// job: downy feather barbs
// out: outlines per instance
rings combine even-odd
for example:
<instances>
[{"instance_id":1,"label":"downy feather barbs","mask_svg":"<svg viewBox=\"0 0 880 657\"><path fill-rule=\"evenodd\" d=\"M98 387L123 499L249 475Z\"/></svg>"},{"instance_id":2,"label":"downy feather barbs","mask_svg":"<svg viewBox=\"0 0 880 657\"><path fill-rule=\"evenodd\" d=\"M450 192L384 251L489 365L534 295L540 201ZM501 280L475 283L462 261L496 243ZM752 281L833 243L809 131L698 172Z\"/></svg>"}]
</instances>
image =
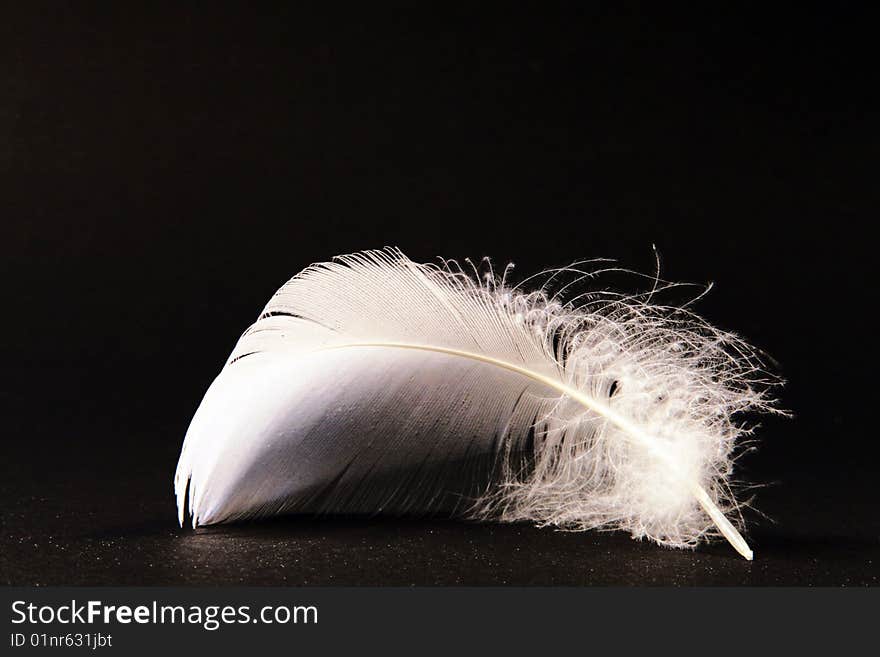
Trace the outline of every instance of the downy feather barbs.
<instances>
[{"instance_id":1,"label":"downy feather barbs","mask_svg":"<svg viewBox=\"0 0 880 657\"><path fill-rule=\"evenodd\" d=\"M768 390L779 381L763 371L757 351L735 336L715 328L686 309L652 304L652 294L633 297L598 291L567 301L545 290L526 292L490 272L469 274L452 260L438 265L415 264L395 248L348 255L308 267L278 290L257 320L241 337L224 367L207 392L188 429L176 473L175 486L180 523L188 511L195 526L291 512L423 512L441 510L482 520L527 521L569 529L621 530L671 547L691 547L720 533L747 559L753 554L734 526L743 524L731 483L734 459L749 429L736 418L746 411L775 411ZM570 269L547 273L552 280L560 274L585 273Z\"/></svg>"}]
</instances>

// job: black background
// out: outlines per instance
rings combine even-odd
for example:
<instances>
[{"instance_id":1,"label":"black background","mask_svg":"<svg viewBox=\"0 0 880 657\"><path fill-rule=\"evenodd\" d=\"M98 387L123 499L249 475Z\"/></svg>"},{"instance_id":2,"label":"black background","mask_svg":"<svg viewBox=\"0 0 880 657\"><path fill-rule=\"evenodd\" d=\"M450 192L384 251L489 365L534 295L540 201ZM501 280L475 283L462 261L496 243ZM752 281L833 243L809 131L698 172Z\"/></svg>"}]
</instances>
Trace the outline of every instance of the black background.
<instances>
[{"instance_id":1,"label":"black background","mask_svg":"<svg viewBox=\"0 0 880 657\"><path fill-rule=\"evenodd\" d=\"M300 9L280 6L91 10L52 2L41 9L5 9L0 29L0 214L4 320L0 578L6 584L877 584L880 576L880 518L876 485L876 395L867 338L873 327L878 106L873 22L851 9L793 9L789 12L698 10L671 16L658 7L492 6L454 10L444 4L404 10ZM492 256L499 263L514 261L519 277L584 257L606 256L648 273L653 270L656 243L667 279L716 283L697 310L767 350L788 382L781 399L796 418L764 420L760 450L743 461L745 477L766 484L749 519L756 562L746 563L724 544L678 553L610 534L570 534L519 526L477 525L442 519L297 518L194 532L176 529L171 482L179 446L193 411L239 335L279 285L310 262L365 248L398 245L414 260Z\"/></svg>"}]
</instances>

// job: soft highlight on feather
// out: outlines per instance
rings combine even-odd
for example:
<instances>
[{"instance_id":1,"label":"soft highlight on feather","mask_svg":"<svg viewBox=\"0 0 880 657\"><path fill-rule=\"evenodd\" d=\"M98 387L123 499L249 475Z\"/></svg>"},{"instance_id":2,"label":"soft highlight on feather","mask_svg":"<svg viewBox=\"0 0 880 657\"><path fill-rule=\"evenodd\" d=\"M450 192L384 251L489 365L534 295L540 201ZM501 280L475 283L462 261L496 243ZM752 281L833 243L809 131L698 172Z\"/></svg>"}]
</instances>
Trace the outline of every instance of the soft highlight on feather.
<instances>
[{"instance_id":1,"label":"soft highlight on feather","mask_svg":"<svg viewBox=\"0 0 880 657\"><path fill-rule=\"evenodd\" d=\"M596 292L568 301L543 289L529 293L507 285L506 275L467 273L452 260L439 265L415 264L395 248L347 255L307 268L278 290L257 320L240 339L194 417L184 442L175 479L180 521L188 509L194 526L288 512L416 512L442 509L477 519L532 522L576 530L619 530L672 547L692 547L721 530L745 557L752 553L721 514L730 514L734 525L742 525L730 480L738 447L749 430L736 419L744 412L775 409L766 391L778 381L764 372L756 351L734 335L715 328L686 309L657 305L650 298Z\"/></svg>"}]
</instances>

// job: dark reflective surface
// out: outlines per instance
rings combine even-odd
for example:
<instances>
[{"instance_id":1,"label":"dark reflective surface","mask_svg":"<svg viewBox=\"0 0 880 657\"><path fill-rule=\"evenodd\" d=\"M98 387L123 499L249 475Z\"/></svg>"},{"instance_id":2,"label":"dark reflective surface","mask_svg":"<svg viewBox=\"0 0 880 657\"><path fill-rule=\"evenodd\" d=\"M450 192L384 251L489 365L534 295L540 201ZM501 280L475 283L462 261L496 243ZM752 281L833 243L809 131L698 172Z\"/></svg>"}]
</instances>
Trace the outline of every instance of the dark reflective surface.
<instances>
[{"instance_id":1,"label":"dark reflective surface","mask_svg":"<svg viewBox=\"0 0 880 657\"><path fill-rule=\"evenodd\" d=\"M760 492L756 505L776 522L751 514L749 539L757 555L752 564L741 559L729 546L720 542L693 552L668 550L618 534L568 533L522 525L477 524L442 518L291 517L238 525L178 530L170 481L176 460L175 432L171 426L145 434L119 427L111 432L125 437L122 443L96 430L76 441L48 443L39 461L29 454L31 443L10 450L2 484L3 506L0 562L3 584L90 584L427 585L880 585L880 518L869 502L873 494L871 478L839 477L828 479L820 489L809 474L794 474Z\"/></svg>"}]
</instances>

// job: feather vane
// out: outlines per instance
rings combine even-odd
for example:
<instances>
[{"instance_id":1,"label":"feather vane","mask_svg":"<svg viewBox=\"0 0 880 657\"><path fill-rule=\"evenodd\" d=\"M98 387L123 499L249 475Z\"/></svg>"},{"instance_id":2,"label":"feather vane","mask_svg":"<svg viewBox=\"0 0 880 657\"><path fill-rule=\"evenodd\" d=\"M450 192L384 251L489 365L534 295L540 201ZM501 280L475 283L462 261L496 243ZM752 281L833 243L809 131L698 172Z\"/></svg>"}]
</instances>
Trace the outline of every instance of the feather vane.
<instances>
[{"instance_id":1,"label":"feather vane","mask_svg":"<svg viewBox=\"0 0 880 657\"><path fill-rule=\"evenodd\" d=\"M396 248L352 254L309 267L281 287L237 344L194 415L184 442L174 480L181 524L188 510L193 526L292 512L419 512L443 510L480 519L527 521L569 529L623 530L671 547L689 547L720 533L747 559L753 553L737 529L739 504L730 488L738 442L750 431L736 420L742 412L775 410L767 391L776 381L764 372L757 351L735 336L715 328L687 310L654 305L647 298L594 293L581 303L565 302L543 290L524 292L489 273L484 278L467 273L453 261L434 266L413 263Z\"/></svg>"}]
</instances>

